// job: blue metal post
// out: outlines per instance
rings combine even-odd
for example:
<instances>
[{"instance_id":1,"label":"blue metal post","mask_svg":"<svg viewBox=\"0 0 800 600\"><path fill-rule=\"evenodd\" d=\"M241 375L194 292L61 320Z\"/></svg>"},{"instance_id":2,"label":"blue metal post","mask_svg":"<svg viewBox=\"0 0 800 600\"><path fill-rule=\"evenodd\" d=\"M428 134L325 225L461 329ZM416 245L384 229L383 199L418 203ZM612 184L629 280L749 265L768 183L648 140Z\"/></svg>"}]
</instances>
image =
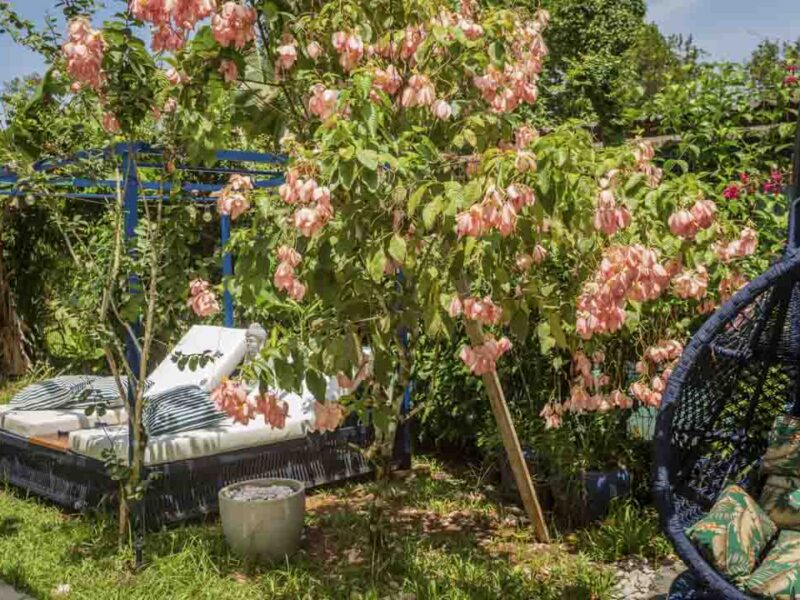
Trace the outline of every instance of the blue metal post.
<instances>
[{"instance_id":1,"label":"blue metal post","mask_svg":"<svg viewBox=\"0 0 800 600\"><path fill-rule=\"evenodd\" d=\"M222 266L224 292L223 296L224 304L224 327L234 327L234 312L233 299L228 287L229 283L229 279L233 274L232 254L224 249L230 240L231 224L231 220L229 215L222 215L221 220L221 246L223 251Z\"/></svg>"}]
</instances>

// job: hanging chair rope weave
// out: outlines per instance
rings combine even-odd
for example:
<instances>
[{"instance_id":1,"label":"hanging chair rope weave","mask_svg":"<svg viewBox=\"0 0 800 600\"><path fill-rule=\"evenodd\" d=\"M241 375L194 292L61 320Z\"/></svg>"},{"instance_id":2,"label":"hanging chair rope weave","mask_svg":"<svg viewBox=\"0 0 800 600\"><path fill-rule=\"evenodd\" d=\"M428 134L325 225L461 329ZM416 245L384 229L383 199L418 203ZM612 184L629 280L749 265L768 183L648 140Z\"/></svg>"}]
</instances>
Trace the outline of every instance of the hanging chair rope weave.
<instances>
[{"instance_id":1,"label":"hanging chair rope weave","mask_svg":"<svg viewBox=\"0 0 800 600\"><path fill-rule=\"evenodd\" d=\"M766 449L768 436L776 417L783 412L800 416L800 198L790 203L789 240L786 253L781 260L738 292L706 321L687 346L670 377L656 424L653 491L663 528L681 558L691 570L699 587L690 597L747 600L751 598L728 581L705 560L686 535L685 530L705 515L725 485L737 483L754 492L758 491L759 462ZM797 198L797 178L800 173L800 132L799 128L794 160L794 177L787 193L789 199Z\"/></svg>"}]
</instances>

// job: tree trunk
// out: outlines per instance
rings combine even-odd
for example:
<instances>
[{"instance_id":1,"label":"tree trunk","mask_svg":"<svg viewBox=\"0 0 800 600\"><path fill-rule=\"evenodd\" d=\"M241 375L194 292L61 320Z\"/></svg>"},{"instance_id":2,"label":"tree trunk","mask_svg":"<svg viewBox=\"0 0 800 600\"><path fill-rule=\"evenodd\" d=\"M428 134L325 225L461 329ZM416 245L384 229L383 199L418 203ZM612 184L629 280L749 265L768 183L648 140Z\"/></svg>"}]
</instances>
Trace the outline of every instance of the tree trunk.
<instances>
[{"instance_id":1,"label":"tree trunk","mask_svg":"<svg viewBox=\"0 0 800 600\"><path fill-rule=\"evenodd\" d=\"M24 374L31 366L30 360L25 351L25 340L22 323L17 314L11 286L2 255L2 242L0 238L0 374L10 376L18 376ZM0 221L0 235L2 232L2 225Z\"/></svg>"}]
</instances>

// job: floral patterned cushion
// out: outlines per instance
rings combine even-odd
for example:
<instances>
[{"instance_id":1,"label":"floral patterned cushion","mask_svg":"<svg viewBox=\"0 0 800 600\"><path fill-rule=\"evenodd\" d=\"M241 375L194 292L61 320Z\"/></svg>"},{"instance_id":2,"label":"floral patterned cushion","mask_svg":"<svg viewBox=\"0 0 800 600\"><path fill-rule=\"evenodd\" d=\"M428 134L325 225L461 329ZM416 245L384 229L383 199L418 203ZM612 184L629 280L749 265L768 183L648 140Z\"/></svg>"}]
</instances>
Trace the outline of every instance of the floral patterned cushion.
<instances>
[{"instance_id":1,"label":"floral patterned cushion","mask_svg":"<svg viewBox=\"0 0 800 600\"><path fill-rule=\"evenodd\" d=\"M792 497L800 488L800 477L794 477L778 475L769 475L765 480L759 500L759 504L767 513L778 528L783 529L800 529L800 509L793 501Z\"/></svg>"},{"instance_id":2,"label":"floral patterned cushion","mask_svg":"<svg viewBox=\"0 0 800 600\"><path fill-rule=\"evenodd\" d=\"M706 516L688 529L686 533L707 560L721 573L733 581L738 583L752 572L777 529L769 517L739 485L729 485L722 491L714 505Z\"/></svg>"},{"instance_id":3,"label":"floral patterned cushion","mask_svg":"<svg viewBox=\"0 0 800 600\"><path fill-rule=\"evenodd\" d=\"M787 530L781 532L776 543L756 570L743 583L744 590L752 595L779 600L792 600L800 597L800 532Z\"/></svg>"},{"instance_id":4,"label":"floral patterned cushion","mask_svg":"<svg viewBox=\"0 0 800 600\"><path fill-rule=\"evenodd\" d=\"M768 438L768 448L762 459L761 472L766 475L800 476L800 418L787 415L781 415L776 418Z\"/></svg>"}]
</instances>

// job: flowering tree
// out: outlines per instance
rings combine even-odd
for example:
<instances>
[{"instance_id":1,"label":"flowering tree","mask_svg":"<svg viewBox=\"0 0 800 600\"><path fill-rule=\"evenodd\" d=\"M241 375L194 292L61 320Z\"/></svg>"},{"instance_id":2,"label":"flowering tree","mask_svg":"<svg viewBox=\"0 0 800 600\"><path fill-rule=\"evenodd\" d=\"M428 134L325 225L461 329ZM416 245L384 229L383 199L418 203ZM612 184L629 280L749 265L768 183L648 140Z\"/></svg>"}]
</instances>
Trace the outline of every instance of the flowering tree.
<instances>
[{"instance_id":1,"label":"flowering tree","mask_svg":"<svg viewBox=\"0 0 800 600\"><path fill-rule=\"evenodd\" d=\"M106 131L131 136L142 123L154 124L176 151L182 145L200 155L229 132L237 102L225 90L252 85L253 63L260 61L260 85L271 86L262 114L280 113L285 129L280 144L291 160L277 197L254 192L246 179L232 179L218 197L218 211L246 224L265 216L280 228L259 252L263 270L288 306L306 307L311 317L292 338L273 337L263 353L271 359L251 368L264 393L251 398L234 382L214 394L220 406L244 422L261 414L273 426L282 426L286 413L270 389L300 389L304 381L317 398L317 425L322 430L334 428L348 410L372 419L377 433L371 457L380 465L389 459L403 393L412 378L414 350L422 336L454 336L463 325L470 341L458 353L467 368L483 380L529 513L542 538L547 536L496 374L497 362L516 344L535 336L556 367L568 370L561 356L572 356L569 400L558 398L541 411L549 426L558 427L564 414L632 408L621 365L606 360L606 348L616 338L638 336L637 323L653 319L640 364L641 381L632 390L638 402L655 406L681 346L671 337L686 330L669 324L675 315L712 309L709 286L717 283L728 295L746 279L736 266L756 249L756 231L718 211L713 192L700 178L687 174L664 181L648 144L598 150L586 134L566 126L540 136L529 123L537 97L537 80L546 56L547 12L431 0L402 3L330 3L290 18L227 1L218 8L203 0L130 3L130 15L153 26L152 47L171 66L163 71L125 28L112 24L100 32L83 19L72 21L62 60L77 92L100 98ZM191 284L190 304L201 318L219 310L213 293L203 281ZM327 374L335 374L347 397L341 403L324 401ZM190 39L192 28L210 16L212 22Z\"/></svg>"}]
</instances>

